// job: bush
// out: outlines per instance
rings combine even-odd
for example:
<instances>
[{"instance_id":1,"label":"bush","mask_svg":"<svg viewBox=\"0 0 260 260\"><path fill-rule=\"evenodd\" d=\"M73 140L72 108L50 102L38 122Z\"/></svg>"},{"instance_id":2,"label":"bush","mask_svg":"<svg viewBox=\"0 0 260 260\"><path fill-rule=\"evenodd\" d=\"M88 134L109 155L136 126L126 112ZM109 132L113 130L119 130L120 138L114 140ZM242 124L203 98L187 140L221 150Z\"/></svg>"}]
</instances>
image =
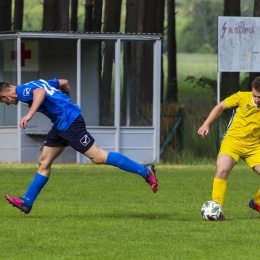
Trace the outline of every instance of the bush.
<instances>
[{"instance_id":1,"label":"bush","mask_svg":"<svg viewBox=\"0 0 260 260\"><path fill-rule=\"evenodd\" d=\"M214 49L212 47L209 43L204 43L206 44L203 44L201 48L198 50L198 53L207 54L212 54L214 53Z\"/></svg>"}]
</instances>

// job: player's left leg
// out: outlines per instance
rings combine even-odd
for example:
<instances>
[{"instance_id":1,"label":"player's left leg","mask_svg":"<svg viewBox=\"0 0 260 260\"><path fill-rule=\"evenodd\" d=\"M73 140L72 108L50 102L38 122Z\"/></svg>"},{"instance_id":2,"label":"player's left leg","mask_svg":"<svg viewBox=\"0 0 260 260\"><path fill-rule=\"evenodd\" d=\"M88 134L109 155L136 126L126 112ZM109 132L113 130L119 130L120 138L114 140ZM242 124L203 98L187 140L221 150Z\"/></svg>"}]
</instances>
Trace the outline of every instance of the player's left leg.
<instances>
[{"instance_id":1,"label":"player's left leg","mask_svg":"<svg viewBox=\"0 0 260 260\"><path fill-rule=\"evenodd\" d=\"M18 208L23 212L27 214L31 211L33 204L43 187L44 187L48 180L50 175L52 162L60 155L65 148L64 146L52 147L44 146L42 153L39 159L39 167L37 172L33 180L30 184L28 188L23 197L19 198L10 196L11 195L6 195L5 197L9 202L9 203Z\"/></svg>"},{"instance_id":2,"label":"player's left leg","mask_svg":"<svg viewBox=\"0 0 260 260\"><path fill-rule=\"evenodd\" d=\"M108 152L104 150L99 147L96 141L95 141L91 147L84 153L84 155L91 159L94 163L99 164L105 164L114 166L126 171L138 174L142 176L145 180L151 187L154 193L157 191L157 178L156 180L154 165L150 164L146 165L142 165L130 159L124 155L120 153L114 152Z\"/></svg>"}]
</instances>

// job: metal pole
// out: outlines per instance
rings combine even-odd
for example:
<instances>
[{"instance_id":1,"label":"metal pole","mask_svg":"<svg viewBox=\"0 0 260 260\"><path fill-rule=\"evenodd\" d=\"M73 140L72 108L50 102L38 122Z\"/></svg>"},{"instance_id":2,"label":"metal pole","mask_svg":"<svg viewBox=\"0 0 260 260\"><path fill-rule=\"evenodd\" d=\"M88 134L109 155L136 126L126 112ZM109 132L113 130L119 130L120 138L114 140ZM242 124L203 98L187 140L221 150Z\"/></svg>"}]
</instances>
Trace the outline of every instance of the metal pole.
<instances>
[{"instance_id":1,"label":"metal pole","mask_svg":"<svg viewBox=\"0 0 260 260\"><path fill-rule=\"evenodd\" d=\"M153 121L154 135L153 154L154 158L153 159L158 162L159 162L160 156L160 105L161 83L161 40L157 40L154 42L153 55Z\"/></svg>"},{"instance_id":2,"label":"metal pole","mask_svg":"<svg viewBox=\"0 0 260 260\"><path fill-rule=\"evenodd\" d=\"M21 129L19 125L19 124L21 117L21 102L18 102L17 109L17 146L18 147L17 152L17 158L19 163L21 163ZM21 84L21 38L17 37L17 85Z\"/></svg>"},{"instance_id":3,"label":"metal pole","mask_svg":"<svg viewBox=\"0 0 260 260\"><path fill-rule=\"evenodd\" d=\"M220 146L220 117L218 117L217 120L216 138L216 147L218 153ZM220 103L220 71L218 71L217 78L217 104Z\"/></svg>"},{"instance_id":4,"label":"metal pole","mask_svg":"<svg viewBox=\"0 0 260 260\"><path fill-rule=\"evenodd\" d=\"M120 75L121 77L120 70L120 55L121 45L121 41L119 38L115 43L115 96L114 115L114 124L116 128L115 143L115 150L116 152L120 152Z\"/></svg>"},{"instance_id":5,"label":"metal pole","mask_svg":"<svg viewBox=\"0 0 260 260\"><path fill-rule=\"evenodd\" d=\"M81 105L81 39L78 39L77 42L77 103L80 107ZM81 160L82 156L78 151L77 153L77 163L81 163Z\"/></svg>"}]
</instances>

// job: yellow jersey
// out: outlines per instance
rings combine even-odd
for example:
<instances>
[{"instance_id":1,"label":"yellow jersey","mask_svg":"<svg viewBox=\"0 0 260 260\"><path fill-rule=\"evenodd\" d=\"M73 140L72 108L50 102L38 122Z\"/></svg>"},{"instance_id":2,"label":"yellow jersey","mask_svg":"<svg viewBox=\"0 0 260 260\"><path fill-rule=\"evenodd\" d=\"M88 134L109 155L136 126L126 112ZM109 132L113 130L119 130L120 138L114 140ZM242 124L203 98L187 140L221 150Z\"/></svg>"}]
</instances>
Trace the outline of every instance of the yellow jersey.
<instances>
[{"instance_id":1,"label":"yellow jersey","mask_svg":"<svg viewBox=\"0 0 260 260\"><path fill-rule=\"evenodd\" d=\"M234 108L233 110L231 119L223 136L223 139L238 143L241 145L248 147L249 146L259 146L260 138L260 107L257 107L253 99L253 92L240 92L240 91L223 100L228 108Z\"/></svg>"}]
</instances>

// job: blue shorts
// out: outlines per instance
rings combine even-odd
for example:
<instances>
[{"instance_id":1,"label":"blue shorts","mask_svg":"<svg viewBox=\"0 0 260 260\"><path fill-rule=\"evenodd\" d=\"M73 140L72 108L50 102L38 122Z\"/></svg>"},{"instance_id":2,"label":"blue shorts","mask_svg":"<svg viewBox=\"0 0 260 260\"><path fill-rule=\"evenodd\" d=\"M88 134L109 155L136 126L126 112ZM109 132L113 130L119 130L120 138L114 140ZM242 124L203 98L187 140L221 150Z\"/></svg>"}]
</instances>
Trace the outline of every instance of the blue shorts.
<instances>
[{"instance_id":1,"label":"blue shorts","mask_svg":"<svg viewBox=\"0 0 260 260\"><path fill-rule=\"evenodd\" d=\"M70 146L77 151L83 154L92 146L95 140L94 139L89 133L86 128L86 125L84 119L82 115L79 115L77 118L68 129L64 131L60 131L52 127L47 136L45 141L44 146L54 147L55 146Z\"/></svg>"}]
</instances>

